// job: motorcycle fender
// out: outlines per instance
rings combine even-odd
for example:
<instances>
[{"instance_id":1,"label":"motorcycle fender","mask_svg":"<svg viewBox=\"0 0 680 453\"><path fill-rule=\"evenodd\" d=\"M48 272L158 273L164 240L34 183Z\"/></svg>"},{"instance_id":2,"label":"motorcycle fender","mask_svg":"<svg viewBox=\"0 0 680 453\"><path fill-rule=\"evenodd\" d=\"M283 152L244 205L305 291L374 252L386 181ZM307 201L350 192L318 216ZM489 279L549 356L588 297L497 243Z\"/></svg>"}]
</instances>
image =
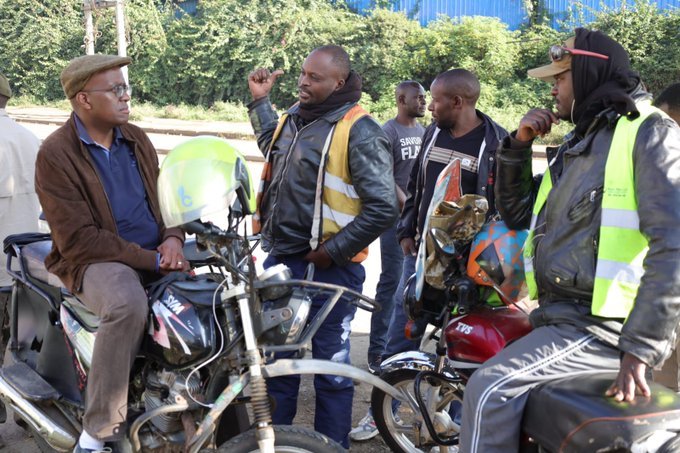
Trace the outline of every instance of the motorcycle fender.
<instances>
[{"instance_id":1,"label":"motorcycle fender","mask_svg":"<svg viewBox=\"0 0 680 453\"><path fill-rule=\"evenodd\" d=\"M381 364L381 374L395 371L405 369L420 371L431 371L435 369L436 355L420 351L407 351L395 355L385 360ZM457 377L456 370L445 364L443 374L449 378L453 378Z\"/></svg>"}]
</instances>

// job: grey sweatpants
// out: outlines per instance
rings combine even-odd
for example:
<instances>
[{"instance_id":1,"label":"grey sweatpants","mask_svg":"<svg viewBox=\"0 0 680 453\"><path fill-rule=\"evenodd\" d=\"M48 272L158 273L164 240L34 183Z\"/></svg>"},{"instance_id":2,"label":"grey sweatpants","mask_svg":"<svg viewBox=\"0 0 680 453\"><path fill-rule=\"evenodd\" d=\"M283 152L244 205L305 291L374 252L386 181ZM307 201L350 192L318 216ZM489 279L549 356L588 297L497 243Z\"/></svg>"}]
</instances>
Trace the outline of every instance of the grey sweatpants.
<instances>
[{"instance_id":1,"label":"grey sweatpants","mask_svg":"<svg viewBox=\"0 0 680 453\"><path fill-rule=\"evenodd\" d=\"M595 336L573 326L564 324L539 327L509 346L487 362L472 375L465 389L460 440L460 453L508 453L519 450L522 414L531 389L539 384L559 378L614 370L618 371L620 363L620 354L618 350L602 342Z\"/></svg>"},{"instance_id":2,"label":"grey sweatpants","mask_svg":"<svg viewBox=\"0 0 680 453\"><path fill-rule=\"evenodd\" d=\"M136 271L125 265L118 263L98 263L89 265L85 273L82 290L77 296L88 308L100 318L86 390L86 408L84 416L84 428L87 433L100 440L106 441L117 440L124 436L127 411L128 393L128 384L131 367L141 344L148 311L147 297Z\"/></svg>"}]
</instances>

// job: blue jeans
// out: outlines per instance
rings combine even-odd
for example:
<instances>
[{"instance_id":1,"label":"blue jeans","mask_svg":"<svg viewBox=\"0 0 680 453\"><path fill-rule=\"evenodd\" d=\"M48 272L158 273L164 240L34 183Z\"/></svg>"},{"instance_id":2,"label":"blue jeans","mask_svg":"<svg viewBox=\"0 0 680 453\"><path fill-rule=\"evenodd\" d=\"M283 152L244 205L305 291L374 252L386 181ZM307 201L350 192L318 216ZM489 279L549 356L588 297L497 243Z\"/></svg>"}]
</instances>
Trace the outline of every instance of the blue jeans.
<instances>
[{"instance_id":1,"label":"blue jeans","mask_svg":"<svg viewBox=\"0 0 680 453\"><path fill-rule=\"evenodd\" d=\"M384 352L387 341L388 330L395 306L395 292L398 287L403 268L404 256L396 236L396 223L392 227L385 231L380 237L381 267L381 273L376 289L375 299L382 307L381 311L375 312L371 315L370 341L368 351L368 359L369 363L382 356Z\"/></svg>"},{"instance_id":2,"label":"blue jeans","mask_svg":"<svg viewBox=\"0 0 680 453\"><path fill-rule=\"evenodd\" d=\"M316 401L314 429L341 444L344 448L349 449L348 434L351 428L352 404L354 390L352 379L331 375L315 375L314 382ZM335 306L312 339L312 358L350 364L350 324L356 311L356 306L349 303L343 297ZM300 376L284 376L267 380L268 393L277 401L272 416L274 424L292 424L297 408L297 398L299 390ZM315 269L314 281L336 284L349 288L361 293L365 276L365 271L362 265L357 263L351 263L341 267L333 265L328 269ZM281 262L291 269L294 279L302 279L308 263L298 256L292 257L277 257L269 255L264 263L265 269ZM313 299L309 320L313 319L325 302L325 298L321 300ZM292 357L293 353L275 354L276 358Z\"/></svg>"},{"instance_id":3,"label":"blue jeans","mask_svg":"<svg viewBox=\"0 0 680 453\"><path fill-rule=\"evenodd\" d=\"M400 281L394 297L394 305L393 314L389 326L383 358L385 359L401 352L412 350L417 350L419 347L419 341L413 341L406 338L404 330L408 319L408 317L403 308L403 294L408 278L415 273L416 256L408 255L403 258L403 268Z\"/></svg>"}]
</instances>

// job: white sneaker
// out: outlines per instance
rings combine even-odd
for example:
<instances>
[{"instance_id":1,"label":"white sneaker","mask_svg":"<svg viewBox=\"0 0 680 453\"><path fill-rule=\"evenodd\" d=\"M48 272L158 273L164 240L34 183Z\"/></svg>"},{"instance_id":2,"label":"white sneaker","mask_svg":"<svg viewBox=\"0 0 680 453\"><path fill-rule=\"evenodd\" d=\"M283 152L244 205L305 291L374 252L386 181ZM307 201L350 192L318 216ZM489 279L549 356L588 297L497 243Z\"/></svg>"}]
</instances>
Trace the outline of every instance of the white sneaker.
<instances>
[{"instance_id":1,"label":"white sneaker","mask_svg":"<svg viewBox=\"0 0 680 453\"><path fill-rule=\"evenodd\" d=\"M453 446L448 446L447 452L450 453L458 453L459 451L459 447L455 445ZM441 450L439 446L436 446L431 448L429 453L440 453Z\"/></svg>"},{"instance_id":2,"label":"white sneaker","mask_svg":"<svg viewBox=\"0 0 680 453\"><path fill-rule=\"evenodd\" d=\"M349 434L349 438L354 441L366 441L376 437L379 433L372 415L369 411L364 418L362 418L356 427L351 430Z\"/></svg>"}]
</instances>

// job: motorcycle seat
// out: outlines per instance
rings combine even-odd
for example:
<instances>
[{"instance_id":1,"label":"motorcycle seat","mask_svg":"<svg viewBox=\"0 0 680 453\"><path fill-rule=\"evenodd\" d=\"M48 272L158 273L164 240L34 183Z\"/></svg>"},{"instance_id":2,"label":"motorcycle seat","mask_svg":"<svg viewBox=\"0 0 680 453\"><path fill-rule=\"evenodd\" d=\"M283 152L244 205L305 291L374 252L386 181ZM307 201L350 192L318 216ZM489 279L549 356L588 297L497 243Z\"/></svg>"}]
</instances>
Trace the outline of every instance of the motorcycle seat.
<instances>
[{"instance_id":1,"label":"motorcycle seat","mask_svg":"<svg viewBox=\"0 0 680 453\"><path fill-rule=\"evenodd\" d=\"M613 398L603 396L615 378L617 373L606 372L592 375L571 377L550 382L533 389L530 394L523 418L523 428L526 434L533 438L548 451L559 452L614 451L615 447L625 449L630 447L633 442L655 431L673 428L677 431L680 414L680 397L668 388L648 381L651 392L651 398L638 397L631 403L616 402Z\"/></svg>"},{"instance_id":2,"label":"motorcycle seat","mask_svg":"<svg viewBox=\"0 0 680 453\"><path fill-rule=\"evenodd\" d=\"M54 287L66 289L65 286L57 276L49 272L46 268L44 262L52 247L52 240L43 240L24 245L21 249L21 255L25 268L30 276L44 283L46 283Z\"/></svg>"},{"instance_id":3,"label":"motorcycle seat","mask_svg":"<svg viewBox=\"0 0 680 453\"><path fill-rule=\"evenodd\" d=\"M65 286L57 276L49 272L44 265L44 261L51 249L52 245L52 240L45 240L45 234L40 237L36 237L37 241L31 242L27 241L14 243L20 246L22 259L29 275L34 278L42 282L67 291ZM195 238L189 238L185 243L183 250L186 259L191 263L191 267L199 267L219 263L211 255L208 251L198 251Z\"/></svg>"},{"instance_id":4,"label":"motorcycle seat","mask_svg":"<svg viewBox=\"0 0 680 453\"><path fill-rule=\"evenodd\" d=\"M94 332L98 329L100 322L100 318L86 307L82 302L75 297L71 296L65 298L62 304L68 309L75 318L79 320L82 326L89 332Z\"/></svg>"}]
</instances>

